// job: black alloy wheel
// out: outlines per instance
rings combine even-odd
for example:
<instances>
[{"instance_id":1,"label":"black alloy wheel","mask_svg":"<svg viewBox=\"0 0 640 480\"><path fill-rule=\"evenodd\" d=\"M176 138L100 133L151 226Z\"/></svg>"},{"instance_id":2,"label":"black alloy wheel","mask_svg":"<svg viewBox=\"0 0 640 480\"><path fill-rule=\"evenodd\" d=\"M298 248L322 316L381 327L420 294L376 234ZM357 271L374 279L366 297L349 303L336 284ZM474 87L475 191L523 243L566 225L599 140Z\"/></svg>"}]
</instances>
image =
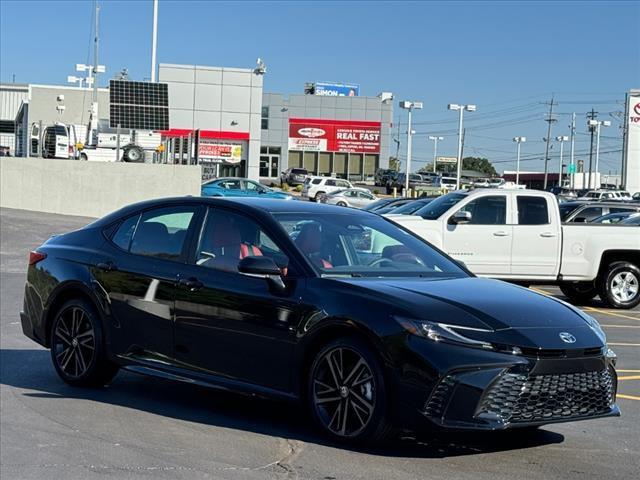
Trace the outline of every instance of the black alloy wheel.
<instances>
[{"instance_id":1,"label":"black alloy wheel","mask_svg":"<svg viewBox=\"0 0 640 480\"><path fill-rule=\"evenodd\" d=\"M102 333L100 321L91 305L83 300L71 300L63 305L57 314L52 326L51 335L51 354L55 369L61 378L66 382L75 386L102 386L109 382L118 371L118 367L106 359L102 339Z\"/></svg>"},{"instance_id":2,"label":"black alloy wheel","mask_svg":"<svg viewBox=\"0 0 640 480\"><path fill-rule=\"evenodd\" d=\"M390 428L386 421L386 404L384 379L375 357L364 344L355 339L344 338L331 343L319 352L311 368L309 383L309 399L314 418L324 431L336 440L358 442L380 440L388 435Z\"/></svg>"}]
</instances>

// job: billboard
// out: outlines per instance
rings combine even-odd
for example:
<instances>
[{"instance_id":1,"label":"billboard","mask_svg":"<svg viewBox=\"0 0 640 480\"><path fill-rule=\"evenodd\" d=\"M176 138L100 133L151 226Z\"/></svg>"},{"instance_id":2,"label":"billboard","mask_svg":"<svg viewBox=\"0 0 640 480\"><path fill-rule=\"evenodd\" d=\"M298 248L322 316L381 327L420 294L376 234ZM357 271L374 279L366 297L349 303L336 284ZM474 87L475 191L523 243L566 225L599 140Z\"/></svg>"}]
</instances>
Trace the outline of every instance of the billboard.
<instances>
[{"instance_id":1,"label":"billboard","mask_svg":"<svg viewBox=\"0 0 640 480\"><path fill-rule=\"evenodd\" d=\"M203 142L201 139L201 142L198 146L198 158L201 160L222 162L234 164L241 162L242 152L242 146L238 144L224 144Z\"/></svg>"},{"instance_id":2,"label":"billboard","mask_svg":"<svg viewBox=\"0 0 640 480\"><path fill-rule=\"evenodd\" d=\"M380 153L380 138L381 122L376 122L300 119L291 118L289 125L289 150L342 152L363 153Z\"/></svg>"},{"instance_id":3,"label":"billboard","mask_svg":"<svg viewBox=\"0 0 640 480\"><path fill-rule=\"evenodd\" d=\"M324 82L316 82L314 92L315 95L328 96L359 96L359 85L351 84L344 84Z\"/></svg>"},{"instance_id":4,"label":"billboard","mask_svg":"<svg viewBox=\"0 0 640 480\"><path fill-rule=\"evenodd\" d=\"M625 147L626 151L623 173L623 182L626 189L632 194L640 190L640 90L631 90L628 95L626 126L627 128L626 143Z\"/></svg>"}]
</instances>

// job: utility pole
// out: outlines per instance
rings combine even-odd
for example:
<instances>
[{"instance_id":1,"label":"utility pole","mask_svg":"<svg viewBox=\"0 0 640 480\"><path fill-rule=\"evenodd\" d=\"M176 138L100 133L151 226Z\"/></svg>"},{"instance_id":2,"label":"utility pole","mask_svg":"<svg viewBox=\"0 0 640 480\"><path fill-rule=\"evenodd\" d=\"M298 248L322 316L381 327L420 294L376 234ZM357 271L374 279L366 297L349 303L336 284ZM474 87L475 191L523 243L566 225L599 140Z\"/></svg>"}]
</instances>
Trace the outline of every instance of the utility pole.
<instances>
[{"instance_id":1,"label":"utility pole","mask_svg":"<svg viewBox=\"0 0 640 480\"><path fill-rule=\"evenodd\" d=\"M99 14L100 8L96 2L95 23L94 53L93 80L93 93L92 100L97 106L98 98L98 69L99 61L98 57L99 51Z\"/></svg>"},{"instance_id":2,"label":"utility pole","mask_svg":"<svg viewBox=\"0 0 640 480\"><path fill-rule=\"evenodd\" d=\"M554 98L553 95L549 104L550 108L548 116L546 120L544 120L548 122L548 129L546 139L545 157L544 166L544 180L543 189L546 190L548 181L548 170L549 152L551 137L551 132L552 124L556 121L553 117Z\"/></svg>"},{"instance_id":3,"label":"utility pole","mask_svg":"<svg viewBox=\"0 0 640 480\"><path fill-rule=\"evenodd\" d=\"M569 168L570 182L570 188L573 189L575 185L575 177L574 164L575 142L575 119L576 115L575 112L572 115L572 122L570 128L570 138L571 142L570 147L570 163L571 167Z\"/></svg>"},{"instance_id":4,"label":"utility pole","mask_svg":"<svg viewBox=\"0 0 640 480\"><path fill-rule=\"evenodd\" d=\"M594 140L595 126L589 124L588 126L590 133L590 148L589 161L588 178L587 189L591 189L591 182L592 166L593 158ZM587 113L588 125L590 120L596 120L598 113L592 108L591 112ZM584 185L584 180L583 183L583 188L585 188Z\"/></svg>"},{"instance_id":5,"label":"utility pole","mask_svg":"<svg viewBox=\"0 0 640 480\"><path fill-rule=\"evenodd\" d=\"M157 41L157 32L158 10L158 0L153 0L153 16L152 39L152 46L151 69L151 82L155 83L156 79L156 63Z\"/></svg>"}]
</instances>

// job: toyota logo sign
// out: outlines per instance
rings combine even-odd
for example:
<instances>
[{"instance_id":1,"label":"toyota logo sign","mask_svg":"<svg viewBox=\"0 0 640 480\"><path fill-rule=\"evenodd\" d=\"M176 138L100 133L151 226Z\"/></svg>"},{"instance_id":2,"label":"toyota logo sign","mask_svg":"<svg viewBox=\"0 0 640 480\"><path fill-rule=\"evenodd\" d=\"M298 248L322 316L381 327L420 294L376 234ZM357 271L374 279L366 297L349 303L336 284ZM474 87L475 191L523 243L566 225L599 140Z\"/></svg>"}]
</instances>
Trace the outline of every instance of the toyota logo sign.
<instances>
[{"instance_id":1,"label":"toyota logo sign","mask_svg":"<svg viewBox=\"0 0 640 480\"><path fill-rule=\"evenodd\" d=\"M634 110L635 114L640 116L640 103L638 103L634 106Z\"/></svg>"},{"instance_id":2,"label":"toyota logo sign","mask_svg":"<svg viewBox=\"0 0 640 480\"><path fill-rule=\"evenodd\" d=\"M571 334L567 332L561 332L560 331L559 336L563 342L567 343L572 344L576 342L576 337Z\"/></svg>"},{"instance_id":3,"label":"toyota logo sign","mask_svg":"<svg viewBox=\"0 0 640 480\"><path fill-rule=\"evenodd\" d=\"M303 128L298 130L298 134L299 134L306 137L312 138L321 137L325 135L326 134L325 130L319 128L307 127L308 128Z\"/></svg>"}]
</instances>

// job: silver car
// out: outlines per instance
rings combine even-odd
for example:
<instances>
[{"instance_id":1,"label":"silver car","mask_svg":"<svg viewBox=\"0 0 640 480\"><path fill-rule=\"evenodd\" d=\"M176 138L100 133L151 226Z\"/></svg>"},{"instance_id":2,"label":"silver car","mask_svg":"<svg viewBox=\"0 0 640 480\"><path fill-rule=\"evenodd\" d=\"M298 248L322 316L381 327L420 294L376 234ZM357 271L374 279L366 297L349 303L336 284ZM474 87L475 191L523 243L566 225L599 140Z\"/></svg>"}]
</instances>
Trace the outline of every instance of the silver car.
<instances>
[{"instance_id":1,"label":"silver car","mask_svg":"<svg viewBox=\"0 0 640 480\"><path fill-rule=\"evenodd\" d=\"M346 206L356 208L363 208L379 199L368 190L361 188L351 188L337 191L324 196L320 198L320 202L330 204L341 206Z\"/></svg>"}]
</instances>

